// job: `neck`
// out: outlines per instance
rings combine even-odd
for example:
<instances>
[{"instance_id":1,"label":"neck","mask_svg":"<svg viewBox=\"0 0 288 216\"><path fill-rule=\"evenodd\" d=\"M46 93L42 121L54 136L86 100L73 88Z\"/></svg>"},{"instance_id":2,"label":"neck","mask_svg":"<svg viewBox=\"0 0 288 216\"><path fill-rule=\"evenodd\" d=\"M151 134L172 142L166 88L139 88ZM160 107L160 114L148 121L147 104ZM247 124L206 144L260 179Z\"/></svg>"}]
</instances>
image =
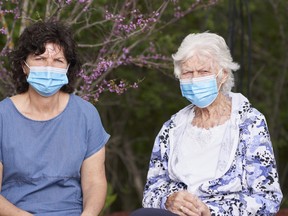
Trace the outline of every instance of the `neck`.
<instances>
[{"instance_id":1,"label":"neck","mask_svg":"<svg viewBox=\"0 0 288 216\"><path fill-rule=\"evenodd\" d=\"M40 113L44 112L46 113L53 112L58 109L60 105L60 101L61 93L60 91L55 94L52 96L48 97L44 97L40 95L33 90L31 89L32 90L29 89L28 93L27 91L27 101L28 101L31 108Z\"/></svg>"},{"instance_id":2,"label":"neck","mask_svg":"<svg viewBox=\"0 0 288 216\"><path fill-rule=\"evenodd\" d=\"M68 102L69 97L68 94L59 91L55 94L53 96L47 97L43 97L36 92L35 93L34 89L30 88L27 93L26 92L24 98L25 96L23 107L23 114L32 119L37 120L48 120L56 116L62 112L65 108Z\"/></svg>"},{"instance_id":3,"label":"neck","mask_svg":"<svg viewBox=\"0 0 288 216\"><path fill-rule=\"evenodd\" d=\"M216 126L223 123L228 119L229 119L231 111L231 101L225 96L221 93L220 92L216 99L212 104L205 108L200 108L196 107L195 110L195 116L192 123L193 124L200 127L208 128Z\"/></svg>"}]
</instances>

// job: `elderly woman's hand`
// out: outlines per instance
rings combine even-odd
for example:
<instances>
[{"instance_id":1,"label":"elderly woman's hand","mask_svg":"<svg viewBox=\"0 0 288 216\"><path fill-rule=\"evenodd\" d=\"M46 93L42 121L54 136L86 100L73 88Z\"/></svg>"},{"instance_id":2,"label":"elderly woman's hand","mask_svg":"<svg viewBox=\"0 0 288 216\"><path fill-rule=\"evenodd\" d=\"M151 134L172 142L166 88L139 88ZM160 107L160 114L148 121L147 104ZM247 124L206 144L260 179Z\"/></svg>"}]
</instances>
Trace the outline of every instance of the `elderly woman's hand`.
<instances>
[{"instance_id":1,"label":"elderly woman's hand","mask_svg":"<svg viewBox=\"0 0 288 216\"><path fill-rule=\"evenodd\" d=\"M208 206L197 197L195 195L195 199L198 201L196 201L198 205L198 209L201 213L201 216L211 216L210 210L209 210Z\"/></svg>"},{"instance_id":2,"label":"elderly woman's hand","mask_svg":"<svg viewBox=\"0 0 288 216\"><path fill-rule=\"evenodd\" d=\"M208 207L200 200L194 195L193 195L186 191L180 191L172 194L168 197L166 203L165 202L166 209L174 213L183 216L181 215L188 216L210 216L210 212L208 215L207 209L209 211Z\"/></svg>"}]
</instances>

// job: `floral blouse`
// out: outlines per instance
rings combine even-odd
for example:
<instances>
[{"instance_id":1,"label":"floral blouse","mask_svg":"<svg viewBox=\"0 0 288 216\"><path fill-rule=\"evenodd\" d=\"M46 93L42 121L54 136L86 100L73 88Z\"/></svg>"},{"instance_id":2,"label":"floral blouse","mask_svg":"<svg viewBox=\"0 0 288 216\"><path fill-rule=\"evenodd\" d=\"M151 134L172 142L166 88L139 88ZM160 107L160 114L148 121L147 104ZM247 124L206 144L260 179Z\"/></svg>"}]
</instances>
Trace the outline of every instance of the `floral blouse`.
<instances>
[{"instance_id":1,"label":"floral blouse","mask_svg":"<svg viewBox=\"0 0 288 216\"><path fill-rule=\"evenodd\" d=\"M237 134L239 138L235 145L231 141L231 147L223 146L219 160L226 158L222 163L218 161L219 170L222 170L220 177L203 183L199 188L198 197L209 207L212 216L262 215L264 216L275 215L279 209L282 198L282 193L279 185L277 169L269 133L265 118L261 113L251 106L249 102L243 95L234 93L228 93L232 100L232 111L236 117L235 120L238 126ZM143 207L158 208L165 208L165 203L169 195L180 190L187 190L187 185L174 177L170 172L169 159L175 146L177 147L177 137L179 137L183 128L181 126L193 108L193 105L189 105L171 117L163 126L156 138L152 152L146 184L144 190Z\"/></svg>"}]
</instances>

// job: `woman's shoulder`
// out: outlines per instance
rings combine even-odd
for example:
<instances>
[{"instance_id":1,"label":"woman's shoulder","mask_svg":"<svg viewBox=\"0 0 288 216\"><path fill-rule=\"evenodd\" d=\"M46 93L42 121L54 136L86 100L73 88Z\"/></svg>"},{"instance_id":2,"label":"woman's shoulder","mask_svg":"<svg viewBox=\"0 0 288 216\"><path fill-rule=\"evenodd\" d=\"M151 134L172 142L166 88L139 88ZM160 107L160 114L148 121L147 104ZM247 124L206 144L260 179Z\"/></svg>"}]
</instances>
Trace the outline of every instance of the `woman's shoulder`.
<instances>
[{"instance_id":1,"label":"woman's shoulder","mask_svg":"<svg viewBox=\"0 0 288 216\"><path fill-rule=\"evenodd\" d=\"M193 110L194 105L190 104L189 105L181 109L177 112L172 115L168 120L163 123L161 131L162 130L166 130L168 128L173 128L178 125L179 125L185 121L182 120L187 119L187 118L191 112L192 108Z\"/></svg>"},{"instance_id":2,"label":"woman's shoulder","mask_svg":"<svg viewBox=\"0 0 288 216\"><path fill-rule=\"evenodd\" d=\"M78 110L80 110L82 113L87 114L96 113L94 112L98 113L96 106L93 105L93 104L77 95L73 94L71 94L70 97L71 100L73 105L72 106Z\"/></svg>"},{"instance_id":3,"label":"woman's shoulder","mask_svg":"<svg viewBox=\"0 0 288 216\"><path fill-rule=\"evenodd\" d=\"M93 104L79 96L80 95L72 94L70 96L73 101L78 105L84 108L91 109L95 108L95 106Z\"/></svg>"},{"instance_id":4,"label":"woman's shoulder","mask_svg":"<svg viewBox=\"0 0 288 216\"><path fill-rule=\"evenodd\" d=\"M233 92L229 93L229 95L232 99L232 104L233 108L232 108L235 113L240 116L241 119L252 118L252 117L263 116L263 115L258 109L254 107L250 101L245 96L240 93L232 93Z\"/></svg>"},{"instance_id":5,"label":"woman's shoulder","mask_svg":"<svg viewBox=\"0 0 288 216\"><path fill-rule=\"evenodd\" d=\"M191 112L195 106L192 104L190 104L185 107L181 109L177 112L171 116L170 120L167 122L171 121L175 123L176 124L181 123L179 122L183 122L184 119L188 119L187 118L191 113Z\"/></svg>"},{"instance_id":6,"label":"woman's shoulder","mask_svg":"<svg viewBox=\"0 0 288 216\"><path fill-rule=\"evenodd\" d=\"M0 101L0 111L1 113L8 110L9 106L10 108L12 104L11 101L12 100L8 97L4 98L4 99Z\"/></svg>"},{"instance_id":7,"label":"woman's shoulder","mask_svg":"<svg viewBox=\"0 0 288 216\"><path fill-rule=\"evenodd\" d=\"M7 104L7 102L8 104L10 99L11 98L7 97L1 100L0 101L0 106L3 106Z\"/></svg>"}]
</instances>

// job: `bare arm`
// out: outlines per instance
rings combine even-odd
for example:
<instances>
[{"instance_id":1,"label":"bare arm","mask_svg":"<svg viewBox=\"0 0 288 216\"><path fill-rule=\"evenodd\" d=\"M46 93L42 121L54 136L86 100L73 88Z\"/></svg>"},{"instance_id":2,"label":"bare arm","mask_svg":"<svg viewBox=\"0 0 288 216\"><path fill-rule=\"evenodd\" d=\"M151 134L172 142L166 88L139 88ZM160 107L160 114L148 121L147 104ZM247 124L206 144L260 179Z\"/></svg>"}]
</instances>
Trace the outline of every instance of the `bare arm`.
<instances>
[{"instance_id":1,"label":"bare arm","mask_svg":"<svg viewBox=\"0 0 288 216\"><path fill-rule=\"evenodd\" d=\"M20 209L15 206L1 195L0 196L0 216L31 216L33 215L29 213ZM2 185L3 171L3 165L0 161L0 192L1 190Z\"/></svg>"},{"instance_id":2,"label":"bare arm","mask_svg":"<svg viewBox=\"0 0 288 216\"><path fill-rule=\"evenodd\" d=\"M95 216L99 215L104 205L106 196L107 188L107 184L105 170L105 147L104 147L93 155L88 158L84 160L81 170L81 183L83 194L83 212L81 216Z\"/></svg>"}]
</instances>

